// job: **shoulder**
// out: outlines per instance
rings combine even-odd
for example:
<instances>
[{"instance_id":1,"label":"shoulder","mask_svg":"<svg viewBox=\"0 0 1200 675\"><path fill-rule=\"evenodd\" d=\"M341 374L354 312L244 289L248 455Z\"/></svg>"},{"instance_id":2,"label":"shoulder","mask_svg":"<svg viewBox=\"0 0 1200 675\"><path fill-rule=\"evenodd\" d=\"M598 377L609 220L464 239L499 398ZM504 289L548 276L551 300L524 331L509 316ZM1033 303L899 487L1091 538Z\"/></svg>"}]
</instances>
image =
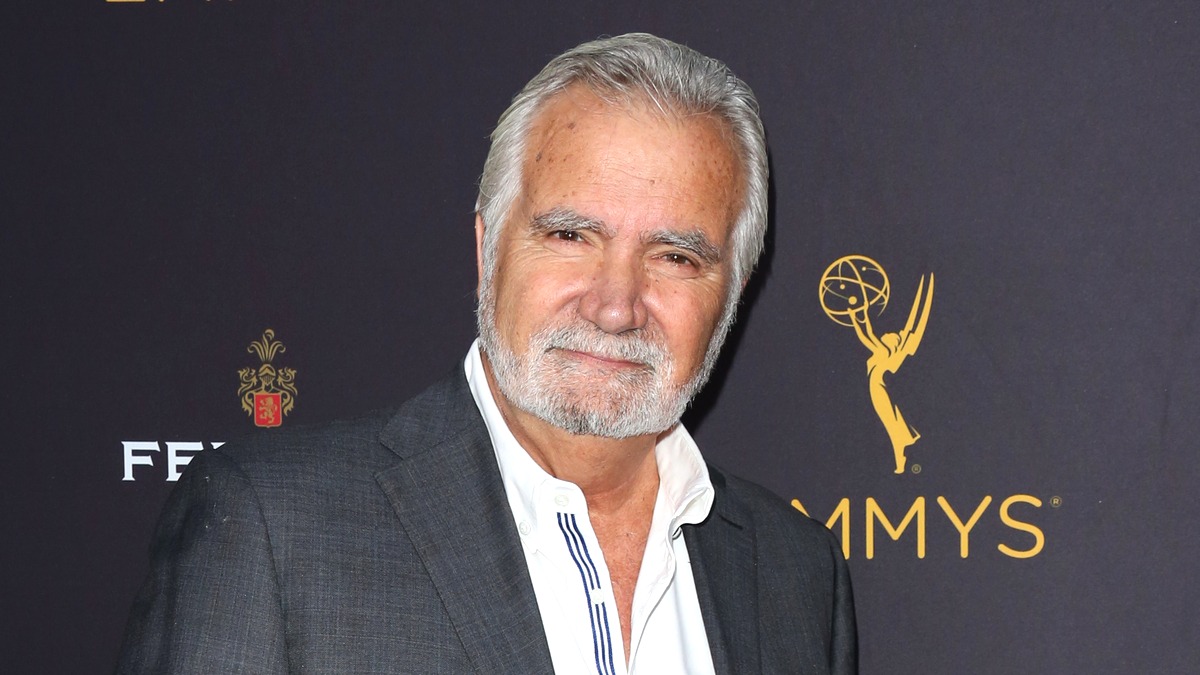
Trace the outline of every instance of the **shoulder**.
<instances>
[{"instance_id":1,"label":"shoulder","mask_svg":"<svg viewBox=\"0 0 1200 675\"><path fill-rule=\"evenodd\" d=\"M723 512L736 521L740 519L752 528L761 559L776 560L804 560L821 568L830 570L842 563L840 545L832 533L822 524L812 519L763 486L728 473L709 464L709 470L716 494L714 510Z\"/></svg>"},{"instance_id":2,"label":"shoulder","mask_svg":"<svg viewBox=\"0 0 1200 675\"><path fill-rule=\"evenodd\" d=\"M257 487L300 482L305 479L335 481L349 474L365 472L369 474L382 468L395 456L382 447L378 439L380 431L395 410L374 412L354 418L319 424L294 426L290 428L261 430L199 454L194 458L185 473L201 471L234 474Z\"/></svg>"},{"instance_id":3,"label":"shoulder","mask_svg":"<svg viewBox=\"0 0 1200 675\"><path fill-rule=\"evenodd\" d=\"M714 512L706 523L716 519L727 521L729 527L715 523L709 528L717 542L700 547L701 551L745 545L751 553L747 558L733 558L751 564L757 592L754 605L759 621L760 672L791 672L798 663L811 662L814 672L857 673L857 636L852 587L848 567L837 538L819 522L814 521L765 488L709 466L715 490Z\"/></svg>"},{"instance_id":4,"label":"shoulder","mask_svg":"<svg viewBox=\"0 0 1200 675\"><path fill-rule=\"evenodd\" d=\"M405 457L443 447L442 431L455 425L446 406L446 386L440 383L402 405L328 423L264 430L196 454L173 491L160 522L159 539L164 542L187 541L190 536L234 532L230 525L239 525L243 534L227 540L244 548L268 541L274 556L298 556L316 560L340 554L357 534L391 530L394 509L380 483L381 478L405 462ZM414 500L433 499L432 493L412 494Z\"/></svg>"},{"instance_id":5,"label":"shoulder","mask_svg":"<svg viewBox=\"0 0 1200 675\"><path fill-rule=\"evenodd\" d=\"M350 418L317 424L262 430L200 454L192 463L231 470L242 474L253 483L269 487L281 484L332 483L345 484L356 480L373 480L374 474L395 464L403 457L434 445L478 417L464 379L460 371L435 384L413 398L399 405L372 411Z\"/></svg>"}]
</instances>

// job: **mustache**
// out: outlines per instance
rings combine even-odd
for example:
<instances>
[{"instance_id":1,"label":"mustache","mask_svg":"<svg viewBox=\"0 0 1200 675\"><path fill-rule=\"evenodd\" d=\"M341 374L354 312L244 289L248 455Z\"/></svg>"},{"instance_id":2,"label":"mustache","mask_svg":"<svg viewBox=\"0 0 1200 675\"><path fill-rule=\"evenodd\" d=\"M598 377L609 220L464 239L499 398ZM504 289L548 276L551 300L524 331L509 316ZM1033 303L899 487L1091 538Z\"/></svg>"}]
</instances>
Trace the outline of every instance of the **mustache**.
<instances>
[{"instance_id":1,"label":"mustache","mask_svg":"<svg viewBox=\"0 0 1200 675\"><path fill-rule=\"evenodd\" d=\"M584 352L605 358L630 362L643 366L652 371L658 371L667 360L667 350L650 336L638 331L623 335L613 335L589 326L576 324L551 328L540 331L533 336L532 341L541 351L546 352L555 349Z\"/></svg>"}]
</instances>

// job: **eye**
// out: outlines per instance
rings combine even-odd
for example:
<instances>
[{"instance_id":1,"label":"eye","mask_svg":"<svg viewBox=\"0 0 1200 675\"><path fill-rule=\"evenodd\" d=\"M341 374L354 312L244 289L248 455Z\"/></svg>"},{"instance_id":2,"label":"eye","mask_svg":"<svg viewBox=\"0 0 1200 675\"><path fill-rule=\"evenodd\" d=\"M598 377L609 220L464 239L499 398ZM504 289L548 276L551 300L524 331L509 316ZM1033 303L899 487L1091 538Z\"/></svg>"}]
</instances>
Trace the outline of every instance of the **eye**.
<instances>
[{"instance_id":1,"label":"eye","mask_svg":"<svg viewBox=\"0 0 1200 675\"><path fill-rule=\"evenodd\" d=\"M583 242L584 238L580 232L576 230L557 230L552 232L551 232L549 236L557 240L569 242Z\"/></svg>"},{"instance_id":2,"label":"eye","mask_svg":"<svg viewBox=\"0 0 1200 675\"><path fill-rule=\"evenodd\" d=\"M676 252L672 252L663 255L662 258L667 262L680 267L697 267L696 263L689 257L681 253Z\"/></svg>"}]
</instances>

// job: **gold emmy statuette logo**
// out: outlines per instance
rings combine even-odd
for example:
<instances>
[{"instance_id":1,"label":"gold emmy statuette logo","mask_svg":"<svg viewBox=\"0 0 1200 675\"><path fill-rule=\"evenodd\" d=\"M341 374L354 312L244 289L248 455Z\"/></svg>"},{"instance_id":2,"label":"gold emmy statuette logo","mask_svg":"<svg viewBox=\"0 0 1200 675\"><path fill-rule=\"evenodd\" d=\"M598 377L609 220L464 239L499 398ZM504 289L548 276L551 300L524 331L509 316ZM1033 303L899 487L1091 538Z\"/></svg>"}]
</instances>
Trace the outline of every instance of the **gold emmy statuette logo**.
<instances>
[{"instance_id":1,"label":"gold emmy statuette logo","mask_svg":"<svg viewBox=\"0 0 1200 675\"><path fill-rule=\"evenodd\" d=\"M286 347L275 339L274 330L266 329L261 340L252 342L246 350L259 356L261 364L258 368L250 367L238 370L241 383L238 392L242 407L253 419L257 427L277 427L281 425L284 417L292 411L297 393L294 383L296 375L295 369L281 367L277 369L272 363L276 355L286 351Z\"/></svg>"},{"instance_id":2,"label":"gold emmy statuette logo","mask_svg":"<svg viewBox=\"0 0 1200 675\"><path fill-rule=\"evenodd\" d=\"M882 266L870 258L858 255L841 257L830 265L821 277L819 293L820 303L827 316L838 324L853 328L858 338L872 354L867 360L868 385L873 406L890 437L895 460L895 474L904 473L906 465L906 449L920 439L920 434L906 422L899 409L891 400L884 378L886 373L895 373L907 357L915 354L927 326L934 290L934 274L929 275L927 291L922 276L905 328L898 333L890 332L877 336L870 317L873 307L877 316L886 308L890 294L890 282Z\"/></svg>"}]
</instances>

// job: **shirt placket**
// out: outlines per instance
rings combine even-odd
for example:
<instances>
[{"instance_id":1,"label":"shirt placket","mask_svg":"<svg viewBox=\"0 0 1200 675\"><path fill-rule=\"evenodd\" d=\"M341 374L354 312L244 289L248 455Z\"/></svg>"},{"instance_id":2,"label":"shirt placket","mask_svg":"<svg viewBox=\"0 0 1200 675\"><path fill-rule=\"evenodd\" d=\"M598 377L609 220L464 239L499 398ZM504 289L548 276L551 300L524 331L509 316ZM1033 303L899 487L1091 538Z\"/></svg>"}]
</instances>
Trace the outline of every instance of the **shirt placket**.
<instances>
[{"instance_id":1,"label":"shirt placket","mask_svg":"<svg viewBox=\"0 0 1200 675\"><path fill-rule=\"evenodd\" d=\"M662 532L667 531L669 527L669 510L660 492L656 502L650 533L640 569L633 605L629 673L637 673L637 655L651 615L662 600L673 579L675 570L675 558L670 539L662 536Z\"/></svg>"},{"instance_id":2,"label":"shirt placket","mask_svg":"<svg viewBox=\"0 0 1200 675\"><path fill-rule=\"evenodd\" d=\"M615 601L607 568L597 540L587 515L586 502L581 492L574 486L560 484L549 487L537 498L542 543L538 550L544 552L556 575L562 594L561 606L572 627L571 633L580 652L582 663L591 664L590 672L606 675L625 675L624 653Z\"/></svg>"}]
</instances>

